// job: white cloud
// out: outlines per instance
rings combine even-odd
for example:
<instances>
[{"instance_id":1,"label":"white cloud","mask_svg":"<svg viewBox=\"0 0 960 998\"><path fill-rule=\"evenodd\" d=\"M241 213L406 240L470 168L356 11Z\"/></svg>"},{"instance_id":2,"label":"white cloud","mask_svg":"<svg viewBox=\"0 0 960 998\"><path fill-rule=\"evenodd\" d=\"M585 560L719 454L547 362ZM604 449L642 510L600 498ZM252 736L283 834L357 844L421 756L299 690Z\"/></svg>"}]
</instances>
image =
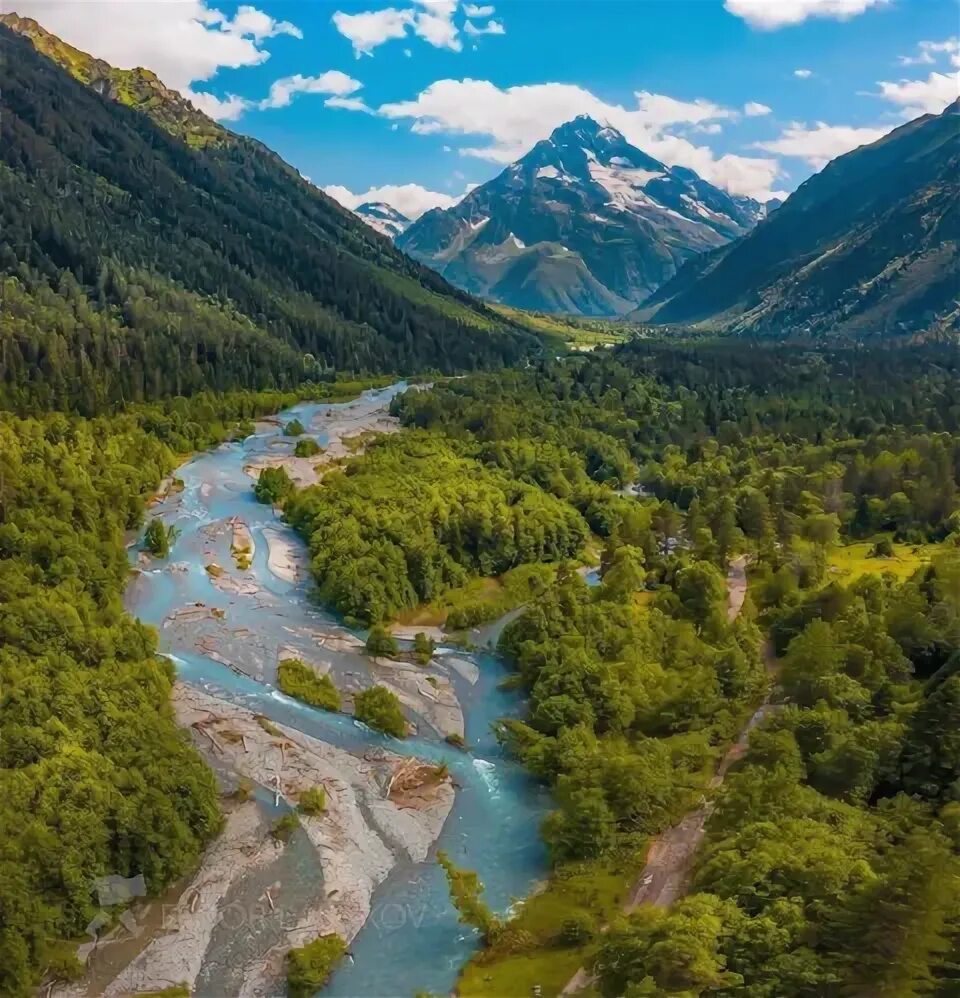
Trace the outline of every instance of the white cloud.
<instances>
[{"instance_id":1,"label":"white cloud","mask_svg":"<svg viewBox=\"0 0 960 998\"><path fill-rule=\"evenodd\" d=\"M490 35L501 35L505 34L505 29L502 23L495 20L490 20L485 26L477 26L471 21L467 21L464 27L465 32L471 36Z\"/></svg>"},{"instance_id":2,"label":"white cloud","mask_svg":"<svg viewBox=\"0 0 960 998\"><path fill-rule=\"evenodd\" d=\"M377 11L371 11L354 14L347 14L337 10L333 15L332 20L337 30L352 43L355 55L358 59L363 55L372 55L374 49L390 40L404 37L408 26L413 22L413 11L388 8Z\"/></svg>"},{"instance_id":3,"label":"white cloud","mask_svg":"<svg viewBox=\"0 0 960 998\"><path fill-rule=\"evenodd\" d=\"M304 38L301 30L288 21L276 21L265 13L249 5L244 5L239 7L230 25L230 29L242 35L250 35L258 42L276 35L286 34L299 39Z\"/></svg>"},{"instance_id":4,"label":"white cloud","mask_svg":"<svg viewBox=\"0 0 960 998\"><path fill-rule=\"evenodd\" d=\"M793 76L800 79L807 79L812 78L813 74L812 70L805 68L798 68L793 71Z\"/></svg>"},{"instance_id":5,"label":"white cloud","mask_svg":"<svg viewBox=\"0 0 960 998\"><path fill-rule=\"evenodd\" d=\"M784 129L779 138L771 141L756 143L756 147L777 154L801 158L816 169L821 169L831 160L862 145L872 143L886 134L889 129L868 127L836 126L817 121L811 128L803 123L794 122Z\"/></svg>"},{"instance_id":6,"label":"white cloud","mask_svg":"<svg viewBox=\"0 0 960 998\"><path fill-rule=\"evenodd\" d=\"M722 124L714 122L695 126L694 130L703 134L714 135L721 134L723 130Z\"/></svg>"},{"instance_id":7,"label":"white cloud","mask_svg":"<svg viewBox=\"0 0 960 998\"><path fill-rule=\"evenodd\" d=\"M253 102L245 98L234 95L229 95L223 100L209 93L186 90L182 94L194 104L196 108L213 119L219 121L234 121L238 119L251 107Z\"/></svg>"},{"instance_id":8,"label":"white cloud","mask_svg":"<svg viewBox=\"0 0 960 998\"><path fill-rule=\"evenodd\" d=\"M452 20L459 0L415 0L423 9L417 11L414 15L412 27L414 34L426 41L435 48L444 48L458 52L462 50L462 44L459 38L459 30Z\"/></svg>"},{"instance_id":9,"label":"white cloud","mask_svg":"<svg viewBox=\"0 0 960 998\"><path fill-rule=\"evenodd\" d=\"M15 0L18 14L35 18L46 28L73 45L120 68L144 67L153 71L170 87L186 92L192 82L212 79L219 69L259 65L270 57L261 44L264 40L279 35L301 36L299 29L288 21L277 21L252 6L241 6L233 21L201 0L123 2L109 3L78 3L73 0ZM222 104L229 105L233 98L227 98Z\"/></svg>"},{"instance_id":10,"label":"white cloud","mask_svg":"<svg viewBox=\"0 0 960 998\"><path fill-rule=\"evenodd\" d=\"M348 97L332 96L323 102L325 107L342 109L372 114L376 113L362 99L355 97Z\"/></svg>"},{"instance_id":11,"label":"white cloud","mask_svg":"<svg viewBox=\"0 0 960 998\"><path fill-rule=\"evenodd\" d=\"M413 183L401 185L388 185L373 187L362 193L355 193L345 186L331 184L323 189L326 193L351 210L366 202L383 202L390 205L411 219L419 218L425 211L435 207L448 208L458 203L468 191L469 187L460 195L454 196L430 190Z\"/></svg>"},{"instance_id":12,"label":"white cloud","mask_svg":"<svg viewBox=\"0 0 960 998\"><path fill-rule=\"evenodd\" d=\"M670 165L682 165L694 170L705 179L736 193L767 196L778 171L777 160L728 154L717 158L708 147L699 146L666 130L671 125L699 125L723 119L735 119L739 113L704 100L683 101L664 95L642 92L635 93L635 109L606 103L581 87L554 82L501 89L488 80L446 80L434 82L412 100L383 104L378 112L386 118L412 120L412 131L418 134L449 134L481 137L486 144L460 149L460 154L505 164L519 158L557 126L579 114L588 114L619 129L631 143Z\"/></svg>"},{"instance_id":13,"label":"white cloud","mask_svg":"<svg viewBox=\"0 0 960 998\"><path fill-rule=\"evenodd\" d=\"M453 20L458 0L415 0L419 7L402 9L392 7L379 10L352 14L337 11L333 14L332 21L339 32L351 41L356 57L373 54L374 49L391 40L406 37L409 28L414 34L435 47L461 51L462 44L459 38L459 31Z\"/></svg>"},{"instance_id":14,"label":"white cloud","mask_svg":"<svg viewBox=\"0 0 960 998\"><path fill-rule=\"evenodd\" d=\"M495 12L495 7L488 5L480 6L468 3L466 3L463 9L465 16L469 18L487 18L492 16Z\"/></svg>"},{"instance_id":15,"label":"white cloud","mask_svg":"<svg viewBox=\"0 0 960 998\"><path fill-rule=\"evenodd\" d=\"M941 42L927 41L919 42L916 55L910 56L900 56L898 62L902 65L935 65L941 57L948 56L952 66L960 67L960 37L952 37Z\"/></svg>"},{"instance_id":16,"label":"white cloud","mask_svg":"<svg viewBox=\"0 0 960 998\"><path fill-rule=\"evenodd\" d=\"M303 93L332 95L341 98L354 93L361 88L362 83L337 70L332 70L315 77L310 77L299 74L277 80L272 85L268 96L256 105L262 110L287 107L296 94Z\"/></svg>"},{"instance_id":17,"label":"white cloud","mask_svg":"<svg viewBox=\"0 0 960 998\"><path fill-rule=\"evenodd\" d=\"M879 96L899 106L906 118L913 118L925 113L940 113L949 104L957 99L960 94L960 81L957 74L931 72L926 80L902 80L898 82L879 82L880 92Z\"/></svg>"},{"instance_id":18,"label":"white cloud","mask_svg":"<svg viewBox=\"0 0 960 998\"><path fill-rule=\"evenodd\" d=\"M762 103L751 101L745 104L743 108L743 113L748 117L764 116L772 113L772 108Z\"/></svg>"},{"instance_id":19,"label":"white cloud","mask_svg":"<svg viewBox=\"0 0 960 998\"><path fill-rule=\"evenodd\" d=\"M809 18L827 18L837 20L845 20L864 13L868 8L887 2L887 0L725 0L724 7L730 13L741 18L753 27L763 30L772 30L801 23Z\"/></svg>"}]
</instances>

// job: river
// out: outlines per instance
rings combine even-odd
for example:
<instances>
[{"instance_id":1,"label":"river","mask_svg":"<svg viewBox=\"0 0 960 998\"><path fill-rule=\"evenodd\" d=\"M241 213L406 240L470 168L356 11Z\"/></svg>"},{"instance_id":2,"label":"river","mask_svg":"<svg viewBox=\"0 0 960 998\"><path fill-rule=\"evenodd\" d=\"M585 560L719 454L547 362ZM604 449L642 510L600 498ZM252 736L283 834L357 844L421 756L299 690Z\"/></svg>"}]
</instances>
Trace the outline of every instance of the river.
<instances>
[{"instance_id":1,"label":"river","mask_svg":"<svg viewBox=\"0 0 960 998\"><path fill-rule=\"evenodd\" d=\"M406 385L401 383L343 404L300 404L281 414L278 422L258 423L255 435L195 456L175 472L185 486L156 504L151 512L180 530L167 560L148 562L134 550L142 569L126 590L128 611L159 630L161 651L175 661L180 680L354 753L376 746L447 764L459 789L438 843L457 864L476 870L485 884L487 901L502 913L517 898L525 896L546 873L546 857L537 831L549 804L548 796L498 746L491 727L497 718L522 712L520 696L497 688L508 672L495 655L439 649L434 665L447 674L463 707L468 753L449 746L423 722L416 736L401 742L373 733L347 716L311 709L284 696L273 686L279 650L296 649L309 659L330 635L335 639L323 655L337 684L358 687L377 681L366 654L349 646L353 635L332 615L308 601L309 581L286 582L269 570L267 536L280 530L302 549L302 543L271 509L255 502L247 466L265 456L290 453L294 442L283 435L280 424L297 417L323 447L338 419L355 420L358 413L381 413ZM420 990L447 993L476 945L475 935L458 924L442 872L432 859L423 864L399 863L373 896L372 914L350 948L354 962L345 961L322 994L336 996L409 996ZM220 997L237 959L232 932L220 930L210 940L194 994ZM235 517L248 526L256 548L251 564L233 591L208 573L209 564L232 567L230 520ZM293 856L289 864L305 892L317 890L309 852ZM469 668L453 668L453 658L469 661L480 673L472 684Z\"/></svg>"}]
</instances>

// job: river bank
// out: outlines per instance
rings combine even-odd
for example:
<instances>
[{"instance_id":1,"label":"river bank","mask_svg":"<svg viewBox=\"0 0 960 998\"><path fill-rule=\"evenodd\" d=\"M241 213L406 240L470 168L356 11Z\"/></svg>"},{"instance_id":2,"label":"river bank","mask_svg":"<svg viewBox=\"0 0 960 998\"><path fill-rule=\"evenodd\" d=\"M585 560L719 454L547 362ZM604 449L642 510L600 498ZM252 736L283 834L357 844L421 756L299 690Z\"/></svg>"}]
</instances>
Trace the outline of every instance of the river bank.
<instances>
[{"instance_id":1,"label":"river bank","mask_svg":"<svg viewBox=\"0 0 960 998\"><path fill-rule=\"evenodd\" d=\"M136 993L187 980L194 995L240 994L272 993L286 950L328 930L353 938L354 963L344 961L328 990L333 995L383 994L385 988L448 990L476 942L458 930L443 878L430 859L436 843L482 874L501 909L530 889L544 868L536 831L547 801L521 768L505 758L491 733L492 720L521 710L516 695L496 689L505 672L495 659L440 647L426 668L391 659L369 659L361 638L309 600L305 546L270 508L253 500L250 469L291 458L296 439L283 436L282 426L296 417L325 450L315 463L329 465L364 445L370 431L396 432L386 408L400 385L339 406L302 404L258 425L254 436L193 458L175 472L183 487L168 491L150 510L179 531L168 560L146 559L126 591L129 610L160 629L161 649L177 662L176 712L229 794L245 783L252 787L252 800L228 803L226 828L178 899L165 898L176 932L145 931L136 952L106 985ZM277 661L296 656L332 677L346 697L376 682L395 689L418 736L400 743L371 732L345 715L329 715L283 697L274 687ZM321 817L302 817L301 828L281 850L271 839L270 828L313 779L327 788L328 808ZM238 857L230 880L216 873L230 853ZM445 744L446 735L464 736L468 754ZM434 788L429 774L448 773Z\"/></svg>"}]
</instances>

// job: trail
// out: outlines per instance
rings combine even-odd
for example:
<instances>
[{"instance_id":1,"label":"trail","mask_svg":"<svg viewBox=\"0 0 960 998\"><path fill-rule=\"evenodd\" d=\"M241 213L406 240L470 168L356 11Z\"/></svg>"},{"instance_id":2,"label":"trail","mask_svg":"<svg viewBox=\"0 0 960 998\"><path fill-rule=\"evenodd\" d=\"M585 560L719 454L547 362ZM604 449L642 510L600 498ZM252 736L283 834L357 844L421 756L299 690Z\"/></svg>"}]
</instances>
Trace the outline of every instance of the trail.
<instances>
[{"instance_id":1,"label":"trail","mask_svg":"<svg viewBox=\"0 0 960 998\"><path fill-rule=\"evenodd\" d=\"M657 907L668 907L683 896L696 853L704 837L706 824L714 809L714 801L703 795L696 809L690 812L679 822L655 838L650 846L645 864L623 907L624 914L630 914L641 904L650 904ZM709 791L722 785L729 768L746 753L750 733L770 711L771 686L763 702L745 724L736 741L729 746L708 786ZM747 592L746 557L742 555L730 563L727 579L728 601L728 620L732 622L741 612ZM591 984L591 975L581 967L562 990L560 995L573 995ZM775 662L771 645L764 644L763 659L769 674L773 672Z\"/></svg>"}]
</instances>

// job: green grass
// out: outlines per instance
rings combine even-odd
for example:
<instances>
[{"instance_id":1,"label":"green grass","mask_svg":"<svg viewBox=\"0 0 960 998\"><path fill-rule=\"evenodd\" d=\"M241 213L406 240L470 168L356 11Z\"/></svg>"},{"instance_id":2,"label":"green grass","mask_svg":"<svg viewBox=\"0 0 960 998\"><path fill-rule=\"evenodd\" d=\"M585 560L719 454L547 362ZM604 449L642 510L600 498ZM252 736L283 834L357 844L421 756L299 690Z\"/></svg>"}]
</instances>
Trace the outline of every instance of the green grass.
<instances>
[{"instance_id":1,"label":"green grass","mask_svg":"<svg viewBox=\"0 0 960 998\"><path fill-rule=\"evenodd\" d=\"M491 308L517 324L522 325L551 341L560 341L568 347L576 349L616 344L629 339L635 327L613 319L594 319L527 311L500 304L491 304Z\"/></svg>"},{"instance_id":2,"label":"green grass","mask_svg":"<svg viewBox=\"0 0 960 998\"><path fill-rule=\"evenodd\" d=\"M554 872L543 891L528 898L510 921L507 939L519 932L530 935L530 944L519 951L510 952L511 947L494 947L478 952L464 970L457 986L458 994L465 998L505 998L530 995L534 985L540 985L544 998L557 994L578 969L594 954L595 942L575 947L561 945L557 938L568 920L588 912L598 929L612 920L619 913L633 882L643 866L646 849L637 849L600 860L567 865Z\"/></svg>"},{"instance_id":3,"label":"green grass","mask_svg":"<svg viewBox=\"0 0 960 998\"><path fill-rule=\"evenodd\" d=\"M893 544L894 558L871 557L870 553L879 537L871 540L834 548L829 555L827 568L828 578L845 584L853 582L864 575L891 573L902 581L912 576L917 569L929 563L931 559L944 546L935 544Z\"/></svg>"},{"instance_id":4,"label":"green grass","mask_svg":"<svg viewBox=\"0 0 960 998\"><path fill-rule=\"evenodd\" d=\"M477 578L460 587L448 591L435 601L421 605L400 615L397 622L411 626L443 626L447 624L453 629L461 629L494 620L542 592L551 585L556 575L556 566L548 564L526 564L510 570L497 578Z\"/></svg>"}]
</instances>

